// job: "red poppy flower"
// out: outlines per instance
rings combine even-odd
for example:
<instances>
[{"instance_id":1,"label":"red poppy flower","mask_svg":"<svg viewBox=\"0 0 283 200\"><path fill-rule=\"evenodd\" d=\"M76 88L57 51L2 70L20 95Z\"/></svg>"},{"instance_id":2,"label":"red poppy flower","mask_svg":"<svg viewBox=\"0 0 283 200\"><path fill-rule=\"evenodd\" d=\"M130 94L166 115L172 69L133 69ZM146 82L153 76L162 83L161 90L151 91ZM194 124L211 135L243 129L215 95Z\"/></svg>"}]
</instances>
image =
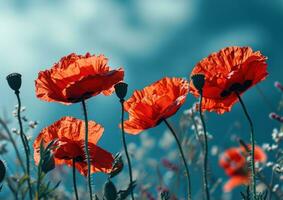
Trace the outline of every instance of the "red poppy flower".
<instances>
[{"instance_id":1,"label":"red poppy flower","mask_svg":"<svg viewBox=\"0 0 283 200\"><path fill-rule=\"evenodd\" d=\"M124 122L125 131L131 134L137 134L144 130L154 127L160 123L162 119L165 119L175 114L184 102L188 93L188 83L185 79L177 78L170 78L166 77L150 85L139 91L138 90L134 91L133 95L124 103L125 111L129 113L129 119Z\"/></svg>"},{"instance_id":2,"label":"red poppy flower","mask_svg":"<svg viewBox=\"0 0 283 200\"><path fill-rule=\"evenodd\" d=\"M122 68L111 70L107 63L109 60L102 55L98 56L91 56L88 52L85 56L72 53L72 54L62 58L58 63L54 64L51 69L39 72L38 78L35 82L36 90L36 96L41 99L45 101L52 102L59 102L64 104L68 104L75 103L80 101L102 93L105 95L110 95L114 90L113 86L117 83L123 80L124 72Z\"/></svg>"},{"instance_id":3,"label":"red poppy flower","mask_svg":"<svg viewBox=\"0 0 283 200\"><path fill-rule=\"evenodd\" d=\"M225 172L230 178L226 184L224 186L224 190L225 192L229 192L236 187L240 185L247 184L249 184L250 180L250 173L248 169L248 165L247 158L249 154L244 147L235 147L227 150L222 154L219 161L219 165L225 170ZM259 146L255 146L255 162L265 162L267 158L265 153Z\"/></svg>"},{"instance_id":4,"label":"red poppy flower","mask_svg":"<svg viewBox=\"0 0 283 200\"><path fill-rule=\"evenodd\" d=\"M238 101L237 95L234 92L241 94L249 88L261 81L265 79L268 74L266 70L267 68L266 60L267 58L258 51L254 52L250 47L237 47L233 46L222 49L217 53L213 53L199 62L194 68L190 76L197 74L203 74L205 77L205 83L203 89L203 99L202 106L203 110L212 111L222 114L225 112L230 111L234 103ZM197 97L200 96L192 81L190 83L190 92Z\"/></svg>"},{"instance_id":5,"label":"red poppy flower","mask_svg":"<svg viewBox=\"0 0 283 200\"><path fill-rule=\"evenodd\" d=\"M76 161L75 166L82 175L87 176L87 166L86 157L84 151L84 142L85 126L84 121L75 118L69 117L64 117L48 127L43 129L35 140L33 145L34 149L34 159L36 164L38 164L40 159L40 153L39 151L41 140L45 146L57 138L57 142L54 144L56 147L53 152L55 163L55 165L60 165L65 164L71 167L72 165L72 160L75 159ZM99 172L110 173L112 168L112 164L114 160L112 154L104 150L96 145L102 134L104 130L102 126L98 124L93 121L89 121L88 125L89 131L89 146L91 161L91 173Z\"/></svg>"}]
</instances>

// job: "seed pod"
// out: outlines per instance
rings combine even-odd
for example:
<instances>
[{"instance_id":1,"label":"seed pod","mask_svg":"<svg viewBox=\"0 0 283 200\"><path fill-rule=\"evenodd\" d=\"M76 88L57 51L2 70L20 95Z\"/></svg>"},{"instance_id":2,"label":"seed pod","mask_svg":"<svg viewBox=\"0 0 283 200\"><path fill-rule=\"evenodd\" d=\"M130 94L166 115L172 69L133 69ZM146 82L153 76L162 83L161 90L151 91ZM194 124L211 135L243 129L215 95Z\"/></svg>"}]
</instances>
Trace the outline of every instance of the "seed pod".
<instances>
[{"instance_id":1,"label":"seed pod","mask_svg":"<svg viewBox=\"0 0 283 200\"><path fill-rule=\"evenodd\" d=\"M6 172L6 168L2 160L0 160L0 183L4 180Z\"/></svg>"},{"instance_id":2,"label":"seed pod","mask_svg":"<svg viewBox=\"0 0 283 200\"><path fill-rule=\"evenodd\" d=\"M203 86L204 88L205 80L205 76L202 74L196 74L192 76L191 75L191 79L193 83L193 84L198 91L201 92L202 92Z\"/></svg>"},{"instance_id":3,"label":"seed pod","mask_svg":"<svg viewBox=\"0 0 283 200\"><path fill-rule=\"evenodd\" d=\"M127 93L128 84L127 86L127 84L123 82L120 82L118 83L114 86L116 94L118 97L118 98L123 99L124 99Z\"/></svg>"},{"instance_id":4,"label":"seed pod","mask_svg":"<svg viewBox=\"0 0 283 200\"><path fill-rule=\"evenodd\" d=\"M6 78L11 89L13 89L15 91L19 91L20 88L22 83L21 76L21 74L17 73L11 73L13 74L9 74Z\"/></svg>"}]
</instances>

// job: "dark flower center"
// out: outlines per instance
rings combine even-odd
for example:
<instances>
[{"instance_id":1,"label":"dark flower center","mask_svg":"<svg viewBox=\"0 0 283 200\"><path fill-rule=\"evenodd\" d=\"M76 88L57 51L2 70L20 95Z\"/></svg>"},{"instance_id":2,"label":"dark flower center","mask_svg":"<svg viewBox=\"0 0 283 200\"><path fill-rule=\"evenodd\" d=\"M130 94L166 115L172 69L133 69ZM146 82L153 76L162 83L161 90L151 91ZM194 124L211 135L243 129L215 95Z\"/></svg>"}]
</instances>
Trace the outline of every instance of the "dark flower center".
<instances>
[{"instance_id":1,"label":"dark flower center","mask_svg":"<svg viewBox=\"0 0 283 200\"><path fill-rule=\"evenodd\" d=\"M226 97L230 95L234 92L241 93L248 89L252 84L252 80L246 80L243 84L239 83L234 83L230 86L228 90L223 90L220 95L222 97Z\"/></svg>"}]
</instances>

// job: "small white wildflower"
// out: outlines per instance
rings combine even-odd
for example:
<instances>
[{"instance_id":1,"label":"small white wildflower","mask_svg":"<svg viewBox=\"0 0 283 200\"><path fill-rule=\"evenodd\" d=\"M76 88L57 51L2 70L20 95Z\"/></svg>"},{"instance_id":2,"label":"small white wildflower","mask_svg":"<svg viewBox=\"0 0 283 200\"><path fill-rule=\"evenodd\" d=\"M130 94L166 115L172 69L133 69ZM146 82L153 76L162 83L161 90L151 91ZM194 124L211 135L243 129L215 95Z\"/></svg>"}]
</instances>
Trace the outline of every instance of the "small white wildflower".
<instances>
[{"instance_id":1,"label":"small white wildflower","mask_svg":"<svg viewBox=\"0 0 283 200\"><path fill-rule=\"evenodd\" d=\"M283 171L283 170L279 164L275 164L273 167L273 170L278 173L282 173Z\"/></svg>"},{"instance_id":2,"label":"small white wildflower","mask_svg":"<svg viewBox=\"0 0 283 200\"><path fill-rule=\"evenodd\" d=\"M17 133L17 129L16 128L12 128L11 130L13 133Z\"/></svg>"},{"instance_id":3,"label":"small white wildflower","mask_svg":"<svg viewBox=\"0 0 283 200\"><path fill-rule=\"evenodd\" d=\"M260 184L257 184L256 189L258 192L264 192L266 189L266 185L262 183L258 183Z\"/></svg>"},{"instance_id":4,"label":"small white wildflower","mask_svg":"<svg viewBox=\"0 0 283 200\"><path fill-rule=\"evenodd\" d=\"M274 185L274 187L272 189L273 192L276 192L278 189L279 188L279 184L278 184Z\"/></svg>"},{"instance_id":5,"label":"small white wildflower","mask_svg":"<svg viewBox=\"0 0 283 200\"><path fill-rule=\"evenodd\" d=\"M259 168L260 164L259 162L255 162L255 168Z\"/></svg>"},{"instance_id":6,"label":"small white wildflower","mask_svg":"<svg viewBox=\"0 0 283 200\"><path fill-rule=\"evenodd\" d=\"M27 109L26 108L24 105L23 108L22 106L20 111L23 112Z\"/></svg>"},{"instance_id":7,"label":"small white wildflower","mask_svg":"<svg viewBox=\"0 0 283 200\"><path fill-rule=\"evenodd\" d=\"M246 162L250 162L251 160L251 156L247 156L246 160L248 161Z\"/></svg>"},{"instance_id":8,"label":"small white wildflower","mask_svg":"<svg viewBox=\"0 0 283 200\"><path fill-rule=\"evenodd\" d=\"M29 121L29 127L34 129L34 127L35 129L38 123L37 121Z\"/></svg>"},{"instance_id":9,"label":"small white wildflower","mask_svg":"<svg viewBox=\"0 0 283 200\"><path fill-rule=\"evenodd\" d=\"M17 111L15 109L12 113L12 116L17 117Z\"/></svg>"},{"instance_id":10,"label":"small white wildflower","mask_svg":"<svg viewBox=\"0 0 283 200\"><path fill-rule=\"evenodd\" d=\"M218 146L214 145L213 145L211 149L211 153L214 157L215 156L219 153L219 149Z\"/></svg>"},{"instance_id":11,"label":"small white wildflower","mask_svg":"<svg viewBox=\"0 0 283 200\"><path fill-rule=\"evenodd\" d=\"M273 166L273 162L268 162L267 161L266 166L269 167Z\"/></svg>"},{"instance_id":12,"label":"small white wildflower","mask_svg":"<svg viewBox=\"0 0 283 200\"><path fill-rule=\"evenodd\" d=\"M272 144L271 148L272 150L276 150L278 147L278 145L276 144Z\"/></svg>"},{"instance_id":13,"label":"small white wildflower","mask_svg":"<svg viewBox=\"0 0 283 200\"><path fill-rule=\"evenodd\" d=\"M267 143L263 143L262 146L263 149L266 150L270 148L270 145Z\"/></svg>"},{"instance_id":14,"label":"small white wildflower","mask_svg":"<svg viewBox=\"0 0 283 200\"><path fill-rule=\"evenodd\" d=\"M26 137L29 142L32 138L32 136L31 135L27 135Z\"/></svg>"}]
</instances>

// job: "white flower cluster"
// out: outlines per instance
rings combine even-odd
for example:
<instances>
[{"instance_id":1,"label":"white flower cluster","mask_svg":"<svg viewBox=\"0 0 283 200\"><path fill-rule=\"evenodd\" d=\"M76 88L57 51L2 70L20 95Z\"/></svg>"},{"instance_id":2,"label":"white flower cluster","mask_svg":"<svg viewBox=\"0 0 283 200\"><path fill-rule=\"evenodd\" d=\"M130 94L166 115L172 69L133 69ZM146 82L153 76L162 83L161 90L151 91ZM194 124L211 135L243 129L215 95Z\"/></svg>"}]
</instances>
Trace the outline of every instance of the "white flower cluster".
<instances>
[{"instance_id":1,"label":"white flower cluster","mask_svg":"<svg viewBox=\"0 0 283 200\"><path fill-rule=\"evenodd\" d=\"M264 143L262 146L262 147L264 150L269 152L270 151L277 150L278 148L278 144L274 144Z\"/></svg>"},{"instance_id":2,"label":"white flower cluster","mask_svg":"<svg viewBox=\"0 0 283 200\"><path fill-rule=\"evenodd\" d=\"M273 128L272 135L272 139L276 142L274 143L279 143L283 138L283 131L279 131L279 130L275 128L274 130Z\"/></svg>"}]
</instances>

